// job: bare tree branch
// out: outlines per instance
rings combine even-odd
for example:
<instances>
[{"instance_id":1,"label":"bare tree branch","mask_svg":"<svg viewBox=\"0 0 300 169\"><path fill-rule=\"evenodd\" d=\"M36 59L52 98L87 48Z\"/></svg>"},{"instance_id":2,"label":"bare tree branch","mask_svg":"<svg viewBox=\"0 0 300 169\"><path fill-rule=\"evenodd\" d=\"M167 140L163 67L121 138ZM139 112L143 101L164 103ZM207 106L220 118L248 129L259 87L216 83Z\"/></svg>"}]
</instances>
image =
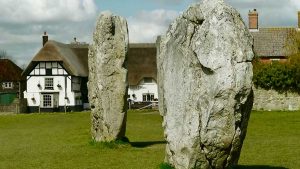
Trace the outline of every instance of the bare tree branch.
<instances>
[{"instance_id":1,"label":"bare tree branch","mask_svg":"<svg viewBox=\"0 0 300 169\"><path fill-rule=\"evenodd\" d=\"M0 50L0 59L4 59L8 58L7 52L4 50Z\"/></svg>"}]
</instances>

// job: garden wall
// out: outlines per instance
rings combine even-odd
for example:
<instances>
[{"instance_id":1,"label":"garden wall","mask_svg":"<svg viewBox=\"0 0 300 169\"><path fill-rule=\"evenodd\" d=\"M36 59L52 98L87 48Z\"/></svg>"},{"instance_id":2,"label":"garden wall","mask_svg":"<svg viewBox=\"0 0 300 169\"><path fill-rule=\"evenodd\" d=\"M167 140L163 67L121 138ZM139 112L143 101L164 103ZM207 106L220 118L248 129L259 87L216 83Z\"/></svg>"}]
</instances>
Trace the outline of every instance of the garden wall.
<instances>
[{"instance_id":1,"label":"garden wall","mask_svg":"<svg viewBox=\"0 0 300 169\"><path fill-rule=\"evenodd\" d=\"M5 105L1 105L0 103L0 114L6 114L21 113L25 113L27 109L27 103L25 99L20 99L16 98L11 104Z\"/></svg>"},{"instance_id":2,"label":"garden wall","mask_svg":"<svg viewBox=\"0 0 300 169\"><path fill-rule=\"evenodd\" d=\"M278 110L289 110L291 111L296 110L300 110L300 96L298 93L288 92L280 93L274 90L270 90L258 89L254 88L254 99L253 110L265 110L269 111Z\"/></svg>"}]
</instances>

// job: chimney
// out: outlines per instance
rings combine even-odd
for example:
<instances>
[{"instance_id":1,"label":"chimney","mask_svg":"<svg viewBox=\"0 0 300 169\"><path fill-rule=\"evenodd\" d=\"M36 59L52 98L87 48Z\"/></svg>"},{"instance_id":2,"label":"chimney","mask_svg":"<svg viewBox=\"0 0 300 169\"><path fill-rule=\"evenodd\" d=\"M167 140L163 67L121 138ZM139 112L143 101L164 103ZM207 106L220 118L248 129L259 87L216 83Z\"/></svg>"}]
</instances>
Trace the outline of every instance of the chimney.
<instances>
[{"instance_id":1,"label":"chimney","mask_svg":"<svg viewBox=\"0 0 300 169\"><path fill-rule=\"evenodd\" d=\"M251 30L255 29L253 30L257 30L258 28L258 13L256 9L252 10L254 11L249 11L249 15L248 13L249 19L249 29Z\"/></svg>"},{"instance_id":2,"label":"chimney","mask_svg":"<svg viewBox=\"0 0 300 169\"><path fill-rule=\"evenodd\" d=\"M300 30L300 11L298 11L298 27Z\"/></svg>"},{"instance_id":3,"label":"chimney","mask_svg":"<svg viewBox=\"0 0 300 169\"><path fill-rule=\"evenodd\" d=\"M45 30L43 37L43 47L47 42L48 40L48 36L46 31Z\"/></svg>"}]
</instances>

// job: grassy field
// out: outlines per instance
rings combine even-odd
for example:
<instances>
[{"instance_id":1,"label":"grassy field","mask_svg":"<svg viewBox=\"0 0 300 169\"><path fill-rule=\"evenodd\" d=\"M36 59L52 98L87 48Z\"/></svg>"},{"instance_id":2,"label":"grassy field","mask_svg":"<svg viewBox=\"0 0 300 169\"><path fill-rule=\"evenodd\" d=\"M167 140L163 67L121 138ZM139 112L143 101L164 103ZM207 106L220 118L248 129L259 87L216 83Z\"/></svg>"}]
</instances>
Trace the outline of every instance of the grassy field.
<instances>
[{"instance_id":1,"label":"grassy field","mask_svg":"<svg viewBox=\"0 0 300 169\"><path fill-rule=\"evenodd\" d=\"M133 145L115 149L101 148L99 146L91 145L89 113L75 113L65 114L61 113L43 114L5 115L0 117L0 169L65 169L157 169L159 164L163 162L165 145L163 139L163 132L161 126L161 118L157 112L141 111L130 111L128 115L127 131L127 135ZM282 169L287 168L292 169L296 169L300 167L300 112L253 112L249 124L248 132L242 152L240 160L240 168L247 169Z\"/></svg>"}]
</instances>

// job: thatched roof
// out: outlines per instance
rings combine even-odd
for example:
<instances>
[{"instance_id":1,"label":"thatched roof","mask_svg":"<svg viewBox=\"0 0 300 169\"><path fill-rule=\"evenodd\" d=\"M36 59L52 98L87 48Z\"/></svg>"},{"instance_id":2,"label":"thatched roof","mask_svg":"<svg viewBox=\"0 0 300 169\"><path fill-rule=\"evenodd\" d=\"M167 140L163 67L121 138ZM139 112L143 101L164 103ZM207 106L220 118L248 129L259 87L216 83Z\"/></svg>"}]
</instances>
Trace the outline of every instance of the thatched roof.
<instances>
[{"instance_id":1,"label":"thatched roof","mask_svg":"<svg viewBox=\"0 0 300 169\"><path fill-rule=\"evenodd\" d=\"M157 82L157 75L156 54L156 47L154 43L140 43L138 44L130 44L129 46L128 59L128 79L129 85L136 85L145 77L150 77L156 80Z\"/></svg>"},{"instance_id":2,"label":"thatched roof","mask_svg":"<svg viewBox=\"0 0 300 169\"><path fill-rule=\"evenodd\" d=\"M23 70L15 64L15 63L8 59L0 59L0 82L15 82L25 80L21 75L21 74Z\"/></svg>"},{"instance_id":3,"label":"thatched roof","mask_svg":"<svg viewBox=\"0 0 300 169\"><path fill-rule=\"evenodd\" d=\"M25 70L23 73L25 75L29 74L39 62L45 61L47 62L54 61L61 62L63 66L70 75L86 77L88 76L88 45L85 44L83 45L64 44L59 42L53 41L51 40L46 43L43 47L34 57L29 65Z\"/></svg>"},{"instance_id":4,"label":"thatched roof","mask_svg":"<svg viewBox=\"0 0 300 169\"><path fill-rule=\"evenodd\" d=\"M258 57L283 57L287 55L286 51L285 50L285 46L290 32L295 31L295 28L260 28L258 29L260 30L251 32L252 35L254 39L254 50Z\"/></svg>"},{"instance_id":5,"label":"thatched roof","mask_svg":"<svg viewBox=\"0 0 300 169\"><path fill-rule=\"evenodd\" d=\"M69 74L76 76L87 77L88 75L88 44L64 44L54 41L48 41L45 45L34 57L29 65L23 73L24 75L28 75L37 64L42 61L56 61L61 62L63 67L66 69ZM157 81L156 54L156 47L154 43L141 43L137 44L129 44L128 61L127 59L128 77L129 85L137 85L142 79L146 77L150 77Z\"/></svg>"}]
</instances>

